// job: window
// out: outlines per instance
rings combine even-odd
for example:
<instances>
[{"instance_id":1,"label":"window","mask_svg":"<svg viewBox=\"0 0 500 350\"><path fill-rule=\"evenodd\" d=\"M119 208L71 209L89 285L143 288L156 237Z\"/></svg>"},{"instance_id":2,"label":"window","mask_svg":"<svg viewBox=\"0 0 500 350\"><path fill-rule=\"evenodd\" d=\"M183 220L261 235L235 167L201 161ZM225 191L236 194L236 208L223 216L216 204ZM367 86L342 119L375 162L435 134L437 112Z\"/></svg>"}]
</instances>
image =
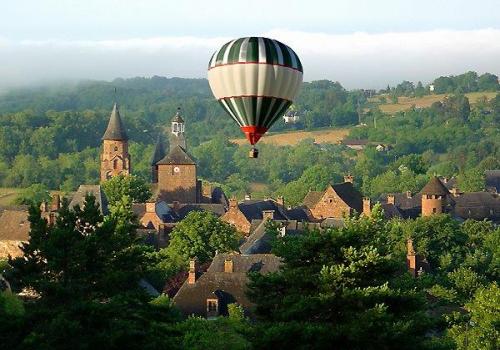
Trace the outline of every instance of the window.
<instances>
[{"instance_id":1,"label":"window","mask_svg":"<svg viewBox=\"0 0 500 350\"><path fill-rule=\"evenodd\" d=\"M432 212L435 213L437 213L437 208L432 208Z\"/></svg>"},{"instance_id":2,"label":"window","mask_svg":"<svg viewBox=\"0 0 500 350\"><path fill-rule=\"evenodd\" d=\"M114 147L114 151L117 152L118 150L118 146L115 145Z\"/></svg>"},{"instance_id":3,"label":"window","mask_svg":"<svg viewBox=\"0 0 500 350\"><path fill-rule=\"evenodd\" d=\"M118 159L114 159L113 162L113 169L117 169L118 167Z\"/></svg>"},{"instance_id":4,"label":"window","mask_svg":"<svg viewBox=\"0 0 500 350\"><path fill-rule=\"evenodd\" d=\"M207 300L207 312L209 315L213 315L218 313L218 300L214 299L211 299Z\"/></svg>"}]
</instances>

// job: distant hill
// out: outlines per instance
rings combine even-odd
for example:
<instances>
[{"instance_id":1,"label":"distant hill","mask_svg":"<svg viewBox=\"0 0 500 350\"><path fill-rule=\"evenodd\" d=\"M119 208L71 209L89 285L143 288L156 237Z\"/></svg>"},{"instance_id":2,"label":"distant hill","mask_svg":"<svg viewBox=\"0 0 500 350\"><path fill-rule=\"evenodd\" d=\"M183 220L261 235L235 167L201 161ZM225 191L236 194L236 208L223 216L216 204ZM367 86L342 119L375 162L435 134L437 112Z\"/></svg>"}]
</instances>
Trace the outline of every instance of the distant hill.
<instances>
[{"instance_id":1,"label":"distant hill","mask_svg":"<svg viewBox=\"0 0 500 350\"><path fill-rule=\"evenodd\" d=\"M391 114L409 109L413 106L420 108L426 108L431 106L434 102L443 101L448 96L453 94L434 94L421 97L408 97L404 96L398 97L398 103L381 103L381 100L385 99L390 102L390 97L386 94L382 94L368 99L368 101L378 106L383 113ZM485 97L488 101L495 97L498 92L473 92L465 94L471 104L475 104L480 98Z\"/></svg>"},{"instance_id":2,"label":"distant hill","mask_svg":"<svg viewBox=\"0 0 500 350\"><path fill-rule=\"evenodd\" d=\"M294 131L279 133L270 133L263 136L259 143L272 144L280 146L291 145L295 145L306 139L314 139L314 142L322 144L335 144L345 138L349 133L349 128L342 128L340 129L330 129L314 131ZM234 143L240 145L245 145L248 141L244 138L230 140Z\"/></svg>"}]
</instances>

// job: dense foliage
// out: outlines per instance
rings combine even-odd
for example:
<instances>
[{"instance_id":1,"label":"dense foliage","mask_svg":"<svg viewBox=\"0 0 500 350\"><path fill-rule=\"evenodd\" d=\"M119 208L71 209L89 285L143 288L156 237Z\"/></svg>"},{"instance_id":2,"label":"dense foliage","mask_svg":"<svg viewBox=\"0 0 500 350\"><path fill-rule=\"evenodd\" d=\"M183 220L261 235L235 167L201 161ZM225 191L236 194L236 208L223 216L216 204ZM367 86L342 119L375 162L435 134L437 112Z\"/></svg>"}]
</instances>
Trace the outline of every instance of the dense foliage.
<instances>
[{"instance_id":1,"label":"dense foliage","mask_svg":"<svg viewBox=\"0 0 500 350\"><path fill-rule=\"evenodd\" d=\"M349 138L369 140L373 144L360 153L339 145L316 145L309 139L296 146L277 146L261 145L260 159L247 159L248 146L233 145L229 140L242 134L209 93L206 79L137 78L110 82L86 82L70 86L17 90L0 96L0 187L26 187L39 183L50 190L73 191L82 183L97 183L99 175L99 148L113 100L113 86L118 87L118 99L121 103L121 113L128 130L134 175L148 182L150 178L150 161L156 136L160 132L166 132L177 106L182 106L188 141L188 148L199 164L199 174L203 180L222 184L227 192L240 197L249 192L264 196L284 194L290 204L298 204L309 190L321 189L330 181L338 181L349 171L365 194L375 198L386 192L418 190L431 175L458 176L461 190L482 190L484 170L499 168L499 148L500 95L490 100L482 97L473 105L463 93L471 91L498 91L498 86L492 85L494 75L469 73L460 76L439 78L434 82L438 89L440 80L451 80L456 87L444 90L455 93L427 108L415 108L390 115L382 114L375 103L367 100L363 91L347 91L340 84L324 80L304 84L295 106L301 118L298 124L287 125L280 121L271 130L278 131L356 125L360 117L361 126L351 128ZM378 143L391 145L390 151L377 152L373 146ZM411 85L404 82L394 89L411 92Z\"/></svg>"}]
</instances>

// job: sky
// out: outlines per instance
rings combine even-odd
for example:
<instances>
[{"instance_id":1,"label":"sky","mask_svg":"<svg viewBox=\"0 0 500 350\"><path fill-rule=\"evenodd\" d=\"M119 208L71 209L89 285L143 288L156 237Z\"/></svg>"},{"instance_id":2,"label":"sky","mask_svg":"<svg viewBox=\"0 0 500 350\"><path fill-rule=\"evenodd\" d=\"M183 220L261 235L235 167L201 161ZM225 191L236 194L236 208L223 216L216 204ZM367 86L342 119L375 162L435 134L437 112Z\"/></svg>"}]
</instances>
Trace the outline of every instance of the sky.
<instances>
[{"instance_id":1,"label":"sky","mask_svg":"<svg viewBox=\"0 0 500 350\"><path fill-rule=\"evenodd\" d=\"M118 77L150 76L157 75L171 77L206 78L206 67L211 54L227 41L242 36L267 36L284 42L296 51L304 65L304 81L323 79L338 81L347 88L380 88L407 80L428 82L441 75L459 74L469 70L500 74L500 0L377 0L300 0L207 1L191 0L98 0L0 0L0 89L31 84L82 79L111 80Z\"/></svg>"}]
</instances>

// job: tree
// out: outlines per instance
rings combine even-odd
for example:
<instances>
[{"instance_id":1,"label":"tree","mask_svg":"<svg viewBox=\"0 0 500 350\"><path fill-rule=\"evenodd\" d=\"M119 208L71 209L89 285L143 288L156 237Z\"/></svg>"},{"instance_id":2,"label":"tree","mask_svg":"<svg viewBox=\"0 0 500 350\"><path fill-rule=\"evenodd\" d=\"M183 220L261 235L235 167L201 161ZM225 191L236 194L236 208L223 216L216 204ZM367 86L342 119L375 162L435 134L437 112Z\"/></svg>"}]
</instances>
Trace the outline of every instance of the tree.
<instances>
[{"instance_id":1,"label":"tree","mask_svg":"<svg viewBox=\"0 0 500 350\"><path fill-rule=\"evenodd\" d=\"M462 191L466 192L470 192L483 191L485 184L485 176L484 171L479 170L474 168L472 168L458 175L458 186Z\"/></svg>"},{"instance_id":2,"label":"tree","mask_svg":"<svg viewBox=\"0 0 500 350\"><path fill-rule=\"evenodd\" d=\"M495 282L486 287L479 289L475 294L473 300L465 305L468 315L464 317L460 317L459 315L455 315L455 321L448 333L455 342L458 350L491 350L498 349L500 335L500 331L498 325L500 318L500 289Z\"/></svg>"},{"instance_id":3,"label":"tree","mask_svg":"<svg viewBox=\"0 0 500 350\"><path fill-rule=\"evenodd\" d=\"M180 263L186 266L190 258L196 258L202 263L207 261L213 258L216 252L222 253L232 251L238 248L238 236L234 227L216 217L211 213L203 211L193 211L186 216L173 230L170 236L170 243L166 250L169 256L179 258Z\"/></svg>"},{"instance_id":4,"label":"tree","mask_svg":"<svg viewBox=\"0 0 500 350\"><path fill-rule=\"evenodd\" d=\"M136 243L133 230L126 231L118 226L115 217L103 218L93 196L87 195L83 209L70 209L66 200L54 225L50 226L42 219L38 208L31 206L29 218L31 224L30 239L23 247L24 256L9 261L13 268L10 278L15 289L27 288L39 297L26 304L26 316L10 335L10 343L15 344L14 348L32 349L103 348L109 349L132 348L176 348L168 325L179 319L171 304L158 300L149 304L149 297L139 284L139 280L144 274L149 263L144 248ZM1 321L0 332L4 331Z\"/></svg>"},{"instance_id":5,"label":"tree","mask_svg":"<svg viewBox=\"0 0 500 350\"><path fill-rule=\"evenodd\" d=\"M21 191L15 201L20 204L31 205L35 205L35 206L39 205L44 201L50 201L50 195L49 191L47 187L41 184L33 184L26 188Z\"/></svg>"},{"instance_id":6,"label":"tree","mask_svg":"<svg viewBox=\"0 0 500 350\"><path fill-rule=\"evenodd\" d=\"M254 274L250 275L249 296L256 305L256 314L262 322L272 322L262 336L267 342L263 347L281 344L282 339L294 339L292 348L302 348L306 346L313 348L392 349L410 348L421 349L425 343L425 334L429 326L424 311L425 302L422 294L410 288L393 287L402 263L392 260L387 232L380 207L375 207L370 218L365 217L348 219L344 228L327 230L320 232L315 230L300 236L277 237L273 251L284 260L279 272L264 275Z\"/></svg>"},{"instance_id":7,"label":"tree","mask_svg":"<svg viewBox=\"0 0 500 350\"><path fill-rule=\"evenodd\" d=\"M119 175L106 180L102 185L103 189L110 204L120 201L125 196L129 196L133 202L145 202L152 196L149 187L145 181L133 175Z\"/></svg>"}]
</instances>

